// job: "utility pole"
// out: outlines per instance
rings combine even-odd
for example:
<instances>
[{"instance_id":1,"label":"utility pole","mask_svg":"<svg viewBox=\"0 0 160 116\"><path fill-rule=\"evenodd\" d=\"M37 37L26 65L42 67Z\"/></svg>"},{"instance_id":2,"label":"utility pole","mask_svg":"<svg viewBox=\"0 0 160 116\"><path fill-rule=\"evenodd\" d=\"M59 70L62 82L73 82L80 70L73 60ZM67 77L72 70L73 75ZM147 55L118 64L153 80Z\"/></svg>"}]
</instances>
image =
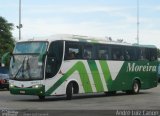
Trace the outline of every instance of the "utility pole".
<instances>
[{"instance_id":1,"label":"utility pole","mask_svg":"<svg viewBox=\"0 0 160 116\"><path fill-rule=\"evenodd\" d=\"M17 27L19 30L19 40L21 40L21 30L22 26L21 21L21 0L19 0L19 25Z\"/></svg>"},{"instance_id":2,"label":"utility pole","mask_svg":"<svg viewBox=\"0 0 160 116\"><path fill-rule=\"evenodd\" d=\"M139 44L139 24L140 26L139 17L139 0L137 0L137 44Z\"/></svg>"}]
</instances>

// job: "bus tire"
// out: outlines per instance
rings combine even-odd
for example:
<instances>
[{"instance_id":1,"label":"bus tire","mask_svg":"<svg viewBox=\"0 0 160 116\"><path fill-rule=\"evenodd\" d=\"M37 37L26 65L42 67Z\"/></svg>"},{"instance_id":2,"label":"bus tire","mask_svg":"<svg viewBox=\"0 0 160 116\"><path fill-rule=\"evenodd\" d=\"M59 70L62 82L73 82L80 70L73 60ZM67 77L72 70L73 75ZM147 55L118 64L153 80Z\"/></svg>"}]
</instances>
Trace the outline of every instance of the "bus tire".
<instances>
[{"instance_id":1,"label":"bus tire","mask_svg":"<svg viewBox=\"0 0 160 116\"><path fill-rule=\"evenodd\" d=\"M132 87L132 93L134 94L138 94L140 89L140 82L138 80L134 80Z\"/></svg>"},{"instance_id":2,"label":"bus tire","mask_svg":"<svg viewBox=\"0 0 160 116\"><path fill-rule=\"evenodd\" d=\"M73 85L74 84L70 83L67 85L66 92L66 100L71 100L72 99L73 89Z\"/></svg>"},{"instance_id":3,"label":"bus tire","mask_svg":"<svg viewBox=\"0 0 160 116\"><path fill-rule=\"evenodd\" d=\"M39 100L45 100L45 96L38 96L39 98Z\"/></svg>"}]
</instances>

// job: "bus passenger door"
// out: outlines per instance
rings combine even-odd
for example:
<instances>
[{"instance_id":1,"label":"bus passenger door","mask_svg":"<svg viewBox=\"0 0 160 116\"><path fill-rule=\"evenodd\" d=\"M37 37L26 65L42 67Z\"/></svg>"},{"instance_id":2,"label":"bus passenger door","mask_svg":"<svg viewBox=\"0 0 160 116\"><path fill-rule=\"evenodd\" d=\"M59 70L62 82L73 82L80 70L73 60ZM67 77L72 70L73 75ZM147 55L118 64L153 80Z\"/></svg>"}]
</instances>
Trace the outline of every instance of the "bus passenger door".
<instances>
[{"instance_id":1,"label":"bus passenger door","mask_svg":"<svg viewBox=\"0 0 160 116\"><path fill-rule=\"evenodd\" d=\"M46 78L51 78L55 76L58 72L60 67L61 67L63 55L63 41L54 41L56 42L52 42L50 45L48 52L46 67Z\"/></svg>"}]
</instances>

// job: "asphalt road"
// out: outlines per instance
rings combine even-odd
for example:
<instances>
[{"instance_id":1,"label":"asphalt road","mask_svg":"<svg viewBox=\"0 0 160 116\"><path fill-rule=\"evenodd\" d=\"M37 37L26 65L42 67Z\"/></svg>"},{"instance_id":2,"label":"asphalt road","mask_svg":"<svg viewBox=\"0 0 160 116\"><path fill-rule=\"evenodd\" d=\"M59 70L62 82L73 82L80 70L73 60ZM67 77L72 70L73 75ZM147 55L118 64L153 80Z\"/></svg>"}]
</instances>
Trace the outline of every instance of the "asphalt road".
<instances>
[{"instance_id":1,"label":"asphalt road","mask_svg":"<svg viewBox=\"0 0 160 116\"><path fill-rule=\"evenodd\" d=\"M1 90L0 93L0 109L10 109L27 111L30 110L77 110L79 111L79 115L82 113L81 110L90 110L94 111L103 110L130 110L151 110L149 109L156 110L160 110L160 84L158 87L151 89L146 90L142 90L141 89L140 94L134 95L128 95L122 92L118 92L116 95L112 96L107 96L103 93L99 94L79 95L75 96L72 100L65 100L65 96L54 97L56 96L48 97L47 97L45 101L40 101L37 96L14 95L12 95L7 91ZM71 116L72 113L67 115ZM62 114L63 112L58 111Z\"/></svg>"}]
</instances>

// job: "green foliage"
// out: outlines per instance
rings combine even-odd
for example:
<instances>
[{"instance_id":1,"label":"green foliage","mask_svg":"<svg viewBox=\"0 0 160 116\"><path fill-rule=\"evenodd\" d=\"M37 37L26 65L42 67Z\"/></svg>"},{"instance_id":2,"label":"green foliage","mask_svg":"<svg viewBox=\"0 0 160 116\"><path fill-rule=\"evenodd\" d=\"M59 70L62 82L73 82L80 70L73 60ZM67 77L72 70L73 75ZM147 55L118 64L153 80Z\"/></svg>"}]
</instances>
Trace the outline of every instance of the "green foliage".
<instances>
[{"instance_id":1,"label":"green foliage","mask_svg":"<svg viewBox=\"0 0 160 116\"><path fill-rule=\"evenodd\" d=\"M158 58L160 58L160 49L158 49L157 52Z\"/></svg>"},{"instance_id":2,"label":"green foliage","mask_svg":"<svg viewBox=\"0 0 160 116\"><path fill-rule=\"evenodd\" d=\"M8 21L2 17L0 15L0 61L4 53L8 52L12 52L13 50L14 44L14 40L12 34L12 32L11 32L13 29L13 24L12 23L8 23Z\"/></svg>"}]
</instances>

